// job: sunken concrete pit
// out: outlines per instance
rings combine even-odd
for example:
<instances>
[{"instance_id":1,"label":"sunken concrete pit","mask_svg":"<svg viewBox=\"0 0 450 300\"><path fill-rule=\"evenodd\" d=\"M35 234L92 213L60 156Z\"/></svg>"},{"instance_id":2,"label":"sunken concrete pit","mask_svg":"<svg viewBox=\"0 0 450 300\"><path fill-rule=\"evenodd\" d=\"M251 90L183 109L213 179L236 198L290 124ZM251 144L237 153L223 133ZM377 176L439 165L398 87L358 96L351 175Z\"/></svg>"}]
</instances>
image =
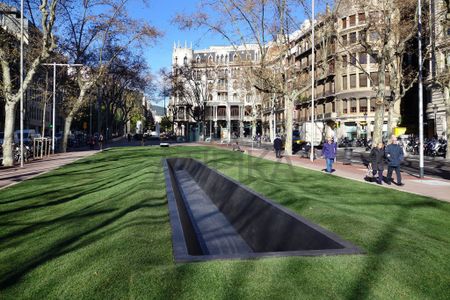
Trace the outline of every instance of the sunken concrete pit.
<instances>
[{"instance_id":1,"label":"sunken concrete pit","mask_svg":"<svg viewBox=\"0 0 450 300\"><path fill-rule=\"evenodd\" d=\"M217 259L239 258L243 259L267 256L312 256L323 255L356 254L362 253L362 250L319 226L308 221L294 213L256 193L238 182L208 167L204 164L196 160L187 158L170 158L163 160L172 233L174 256L176 262L199 261Z\"/></svg>"}]
</instances>

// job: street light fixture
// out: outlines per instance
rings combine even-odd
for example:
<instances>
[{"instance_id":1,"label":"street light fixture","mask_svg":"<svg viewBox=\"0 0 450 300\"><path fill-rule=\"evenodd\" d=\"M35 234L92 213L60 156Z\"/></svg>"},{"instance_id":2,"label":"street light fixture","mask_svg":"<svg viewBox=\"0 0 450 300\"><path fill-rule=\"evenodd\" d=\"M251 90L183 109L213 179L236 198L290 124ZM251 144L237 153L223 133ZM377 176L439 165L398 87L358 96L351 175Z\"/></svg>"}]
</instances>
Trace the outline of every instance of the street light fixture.
<instances>
[{"instance_id":1,"label":"street light fixture","mask_svg":"<svg viewBox=\"0 0 450 300\"><path fill-rule=\"evenodd\" d=\"M52 118L52 152L54 155L55 151L55 127L56 129L55 122L55 114L56 108L55 110L56 96L56 66L80 67L84 65L80 64L65 64L59 63L53 62L55 63L45 63L41 65L49 66L53 66L53 97Z\"/></svg>"}]
</instances>

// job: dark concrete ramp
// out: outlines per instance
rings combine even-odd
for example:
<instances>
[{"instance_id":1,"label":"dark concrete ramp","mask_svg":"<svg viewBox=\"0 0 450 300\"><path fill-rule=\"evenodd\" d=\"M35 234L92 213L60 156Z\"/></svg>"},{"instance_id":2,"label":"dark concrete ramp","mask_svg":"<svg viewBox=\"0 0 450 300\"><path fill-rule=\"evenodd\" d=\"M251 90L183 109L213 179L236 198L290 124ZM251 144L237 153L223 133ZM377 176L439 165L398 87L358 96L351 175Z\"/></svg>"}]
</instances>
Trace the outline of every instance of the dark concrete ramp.
<instances>
[{"instance_id":1,"label":"dark concrete ramp","mask_svg":"<svg viewBox=\"0 0 450 300\"><path fill-rule=\"evenodd\" d=\"M164 161L164 166L171 223L172 227L174 254L176 261L183 261L234 258L251 258L263 256L279 256L302 255L306 256L344 254L356 254L362 252L359 248L331 233L258 194L237 182L193 159L171 158Z\"/></svg>"}]
</instances>

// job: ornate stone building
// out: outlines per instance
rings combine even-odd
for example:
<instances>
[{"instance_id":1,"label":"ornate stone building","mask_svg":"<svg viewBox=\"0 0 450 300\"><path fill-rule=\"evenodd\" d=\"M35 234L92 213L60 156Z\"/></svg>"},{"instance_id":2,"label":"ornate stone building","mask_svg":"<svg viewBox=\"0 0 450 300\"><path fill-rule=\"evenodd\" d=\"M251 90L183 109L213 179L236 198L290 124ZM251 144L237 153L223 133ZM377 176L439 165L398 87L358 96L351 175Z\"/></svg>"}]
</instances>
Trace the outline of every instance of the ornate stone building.
<instances>
[{"instance_id":1,"label":"ornate stone building","mask_svg":"<svg viewBox=\"0 0 450 300\"><path fill-rule=\"evenodd\" d=\"M254 135L261 130L261 100L259 94L246 78L248 75L249 67L259 59L259 53L257 45L244 45L236 47L230 46L215 46L202 50L195 50L185 44L184 47L174 45L172 57L172 70L175 74L179 68L183 66L190 69L193 75L189 78L191 86L195 86L199 93L205 93L204 97L197 98L197 103L193 103L175 91L171 96L169 107L169 114L174 120L176 134L188 137L192 139L212 137L223 139L229 139L233 136L241 136ZM204 105L204 127L201 129L189 113L190 107L198 105Z\"/></svg>"}]
</instances>

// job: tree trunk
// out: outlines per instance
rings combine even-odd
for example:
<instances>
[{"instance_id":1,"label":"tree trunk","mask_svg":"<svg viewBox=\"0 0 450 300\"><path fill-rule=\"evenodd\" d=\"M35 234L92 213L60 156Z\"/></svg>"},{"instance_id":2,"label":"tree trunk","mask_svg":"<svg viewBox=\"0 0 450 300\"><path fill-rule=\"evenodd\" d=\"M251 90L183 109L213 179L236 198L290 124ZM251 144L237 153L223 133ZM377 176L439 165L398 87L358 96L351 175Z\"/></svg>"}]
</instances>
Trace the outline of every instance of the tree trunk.
<instances>
[{"instance_id":1,"label":"tree trunk","mask_svg":"<svg viewBox=\"0 0 450 300\"><path fill-rule=\"evenodd\" d=\"M62 151L64 154L67 150L69 133L70 133L71 124L73 120L73 118L72 114L68 114L70 115L66 117L65 121L63 137L62 147Z\"/></svg>"},{"instance_id":2,"label":"tree trunk","mask_svg":"<svg viewBox=\"0 0 450 300\"><path fill-rule=\"evenodd\" d=\"M372 145L374 146L383 141L383 126L384 122L385 100L385 89L386 67L386 63L384 59L379 63L378 70L378 75L379 83L378 87L377 94L375 109L374 130L373 131L373 141Z\"/></svg>"},{"instance_id":3,"label":"tree trunk","mask_svg":"<svg viewBox=\"0 0 450 300\"><path fill-rule=\"evenodd\" d=\"M5 126L4 130L3 153L3 165L9 167L14 165L13 149L14 139L15 118L16 106L16 102L13 102L6 100L5 105Z\"/></svg>"},{"instance_id":4,"label":"tree trunk","mask_svg":"<svg viewBox=\"0 0 450 300\"><path fill-rule=\"evenodd\" d=\"M392 135L396 126L394 119L395 114L394 107L395 100L388 102L388 118L387 131L387 135L388 137Z\"/></svg>"},{"instance_id":5,"label":"tree trunk","mask_svg":"<svg viewBox=\"0 0 450 300\"><path fill-rule=\"evenodd\" d=\"M385 107L383 102L383 98L377 100L375 111L374 125L373 136L372 145L374 146L383 141L383 137L382 132L384 120L384 113Z\"/></svg>"},{"instance_id":6,"label":"tree trunk","mask_svg":"<svg viewBox=\"0 0 450 300\"><path fill-rule=\"evenodd\" d=\"M450 83L448 86L444 88L444 101L446 109L446 127L447 125L446 131L447 145L447 149L446 158L449 159L450 157L450 145L448 145L448 144L450 140Z\"/></svg>"},{"instance_id":7,"label":"tree trunk","mask_svg":"<svg viewBox=\"0 0 450 300\"><path fill-rule=\"evenodd\" d=\"M272 109L269 116L269 131L270 139L271 143L273 141L275 137L274 130L274 123L273 125L274 117L274 110Z\"/></svg>"},{"instance_id":8,"label":"tree trunk","mask_svg":"<svg viewBox=\"0 0 450 300\"><path fill-rule=\"evenodd\" d=\"M292 142L293 122L293 112L294 104L293 106L294 101L289 96L285 96L285 132L286 136L285 143L285 154L288 155L292 155Z\"/></svg>"}]
</instances>

